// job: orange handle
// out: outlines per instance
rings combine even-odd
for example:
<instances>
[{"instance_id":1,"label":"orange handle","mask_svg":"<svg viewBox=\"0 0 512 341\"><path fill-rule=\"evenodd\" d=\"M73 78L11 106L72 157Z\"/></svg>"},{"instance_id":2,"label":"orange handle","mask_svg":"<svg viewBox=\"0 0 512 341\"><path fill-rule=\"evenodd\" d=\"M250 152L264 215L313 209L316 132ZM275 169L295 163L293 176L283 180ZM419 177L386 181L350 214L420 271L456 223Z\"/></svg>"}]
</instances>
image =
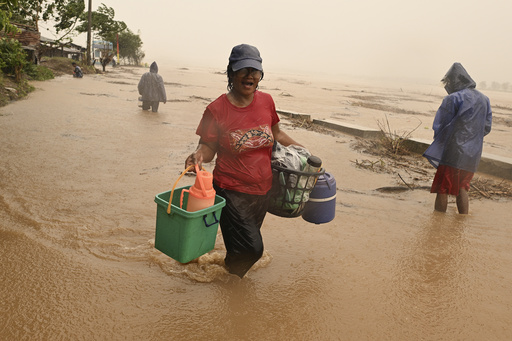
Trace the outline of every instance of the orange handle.
<instances>
[{"instance_id":1,"label":"orange handle","mask_svg":"<svg viewBox=\"0 0 512 341\"><path fill-rule=\"evenodd\" d=\"M181 193L180 200L180 208L183 208L183 203L184 193L187 192L191 192L187 189L183 189Z\"/></svg>"},{"instance_id":2,"label":"orange handle","mask_svg":"<svg viewBox=\"0 0 512 341\"><path fill-rule=\"evenodd\" d=\"M207 193L204 185L203 178L199 170L199 168L197 164L195 166L197 177L199 181L200 186L204 196L206 197L207 195Z\"/></svg>"},{"instance_id":3,"label":"orange handle","mask_svg":"<svg viewBox=\"0 0 512 341\"><path fill-rule=\"evenodd\" d=\"M171 192L167 210L167 213L170 214L171 210L172 200L175 188L180 179L184 176L184 174L190 170L194 167L196 167L196 172L197 172L199 168L197 164L187 167L187 168L183 171L177 180L174 184L174 185ZM202 168L204 169L203 166ZM181 207L181 202L180 205Z\"/></svg>"}]
</instances>

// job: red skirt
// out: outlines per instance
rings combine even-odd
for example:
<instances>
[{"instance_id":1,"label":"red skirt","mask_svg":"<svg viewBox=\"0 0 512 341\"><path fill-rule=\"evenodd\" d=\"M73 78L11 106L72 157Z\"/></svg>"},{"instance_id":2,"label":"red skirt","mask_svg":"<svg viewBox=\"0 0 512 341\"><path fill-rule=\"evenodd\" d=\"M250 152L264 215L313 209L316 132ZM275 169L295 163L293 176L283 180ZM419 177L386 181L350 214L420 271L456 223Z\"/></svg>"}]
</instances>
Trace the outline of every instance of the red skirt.
<instances>
[{"instance_id":1,"label":"red skirt","mask_svg":"<svg viewBox=\"0 0 512 341\"><path fill-rule=\"evenodd\" d=\"M458 195L461 188L469 191L470 186L470 182L474 175L474 173L462 170L448 166L444 165L439 165L436 172L431 189L431 193L448 194L456 196Z\"/></svg>"}]
</instances>

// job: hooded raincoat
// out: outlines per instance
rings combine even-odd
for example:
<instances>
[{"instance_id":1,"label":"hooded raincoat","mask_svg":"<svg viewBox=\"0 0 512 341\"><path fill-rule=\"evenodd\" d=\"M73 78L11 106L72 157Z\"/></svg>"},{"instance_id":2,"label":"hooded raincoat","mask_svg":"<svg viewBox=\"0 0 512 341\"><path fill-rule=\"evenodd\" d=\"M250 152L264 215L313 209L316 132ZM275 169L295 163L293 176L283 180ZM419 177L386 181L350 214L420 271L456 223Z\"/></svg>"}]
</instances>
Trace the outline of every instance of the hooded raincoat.
<instances>
[{"instance_id":1,"label":"hooded raincoat","mask_svg":"<svg viewBox=\"0 0 512 341\"><path fill-rule=\"evenodd\" d=\"M150 71L143 74L139 82L138 87L139 94L142 96L141 100L144 102L167 102L166 93L163 79L158 73L158 67L155 61L150 66Z\"/></svg>"},{"instance_id":2,"label":"hooded raincoat","mask_svg":"<svg viewBox=\"0 0 512 341\"><path fill-rule=\"evenodd\" d=\"M434 135L434 141L423 154L436 169L440 165L445 165L470 172L476 172L481 157L483 146L483 138L491 131L492 113L489 99L475 88L476 84L460 63L454 63L442 80L445 84L445 88L449 95L444 98L436 114L433 125Z\"/></svg>"}]
</instances>

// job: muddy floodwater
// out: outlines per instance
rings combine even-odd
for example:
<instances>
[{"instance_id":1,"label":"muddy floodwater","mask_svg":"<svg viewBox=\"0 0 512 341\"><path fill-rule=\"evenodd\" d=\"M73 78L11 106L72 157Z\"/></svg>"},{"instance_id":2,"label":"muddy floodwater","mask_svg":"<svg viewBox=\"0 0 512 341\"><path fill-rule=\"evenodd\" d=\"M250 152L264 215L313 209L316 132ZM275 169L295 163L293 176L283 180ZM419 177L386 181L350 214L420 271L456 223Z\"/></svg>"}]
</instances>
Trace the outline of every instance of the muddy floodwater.
<instances>
[{"instance_id":1,"label":"muddy floodwater","mask_svg":"<svg viewBox=\"0 0 512 341\"><path fill-rule=\"evenodd\" d=\"M282 128L323 160L325 169L335 177L337 186L336 218L327 224L315 225L298 218L282 218L268 214L262 228L266 253L242 281L227 273L222 263L225 252L220 231L213 251L188 264L181 264L154 248L156 207L155 195L171 189L183 169L185 157L197 147L196 127L206 105L226 90L226 76L214 70L160 66L169 99L156 114L140 110L136 87L144 68L111 68L105 75L85 75L82 80L66 76L33 85L38 89L27 98L0 109L0 340L512 340L512 254L511 201L505 198L471 199L469 216L458 216L453 199L446 214L433 212L434 196L424 189L389 192L376 191L381 187L399 185L397 174L376 172L355 167L356 160L377 158L353 150L354 136L305 130L282 118ZM394 105L382 102L387 98L397 106L409 106L406 110L386 111L395 129L413 129L420 118L419 137L431 136L431 121L443 95L442 88L372 87L372 83L323 83L296 75L274 75L266 71L261 89L272 94L278 108L371 125L385 117L382 110ZM512 98L497 92L497 120L483 150L510 158ZM193 184L194 178L187 175L179 181L182 186ZM365 106L371 96L380 103L381 108ZM405 169L401 174L405 181L413 181ZM214 165L204 165L210 172Z\"/></svg>"}]
</instances>

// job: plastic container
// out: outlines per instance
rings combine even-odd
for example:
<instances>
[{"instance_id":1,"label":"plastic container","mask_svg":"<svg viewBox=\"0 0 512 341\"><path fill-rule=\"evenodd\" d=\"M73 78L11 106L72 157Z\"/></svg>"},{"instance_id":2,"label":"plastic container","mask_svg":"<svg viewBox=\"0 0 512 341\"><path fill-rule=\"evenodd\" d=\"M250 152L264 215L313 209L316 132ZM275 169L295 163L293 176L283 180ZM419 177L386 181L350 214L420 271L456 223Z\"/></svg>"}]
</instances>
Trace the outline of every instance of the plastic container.
<instances>
[{"instance_id":1,"label":"plastic container","mask_svg":"<svg viewBox=\"0 0 512 341\"><path fill-rule=\"evenodd\" d=\"M309 181L315 182L318 177L324 174L324 169L312 173L299 171L278 166L272 164L273 178L273 182L270 194L268 212L275 215L283 217L297 217L301 215L310 193L312 189L303 188L296 179L304 179L306 183Z\"/></svg>"},{"instance_id":2,"label":"plastic container","mask_svg":"<svg viewBox=\"0 0 512 341\"><path fill-rule=\"evenodd\" d=\"M336 182L332 174L325 172L325 174L321 175L318 179L315 186L309 195L309 199L306 203L303 211L302 218L310 223L320 224L329 222L333 220L335 216L336 200Z\"/></svg>"},{"instance_id":3,"label":"plastic container","mask_svg":"<svg viewBox=\"0 0 512 341\"><path fill-rule=\"evenodd\" d=\"M322 162L320 158L316 156L312 155L308 157L306 164L303 170L303 172L308 173L314 173L318 172L321 168ZM313 177L301 177L299 181L299 185L300 187L308 189L312 189L314 186L317 178Z\"/></svg>"},{"instance_id":4,"label":"plastic container","mask_svg":"<svg viewBox=\"0 0 512 341\"><path fill-rule=\"evenodd\" d=\"M170 213L166 213L169 206L169 201L172 191L163 192L156 195L154 200L157 204L155 244L155 248L181 263L187 263L212 250L215 246L216 238L222 209L225 205L225 199L217 195L214 198L214 204L207 208L193 212L190 212L183 208L178 207L182 191L191 187L186 186L174 189L175 194L172 199ZM185 199L187 199L189 193L185 193Z\"/></svg>"},{"instance_id":5,"label":"plastic container","mask_svg":"<svg viewBox=\"0 0 512 341\"><path fill-rule=\"evenodd\" d=\"M213 175L206 171L199 171L198 166L196 169L196 179L195 184L188 189L183 189L180 196L180 207L183 207L183 202L184 194L188 192L189 193L186 207L188 212L193 212L207 208L214 205L215 197L215 191L213 188Z\"/></svg>"}]
</instances>

